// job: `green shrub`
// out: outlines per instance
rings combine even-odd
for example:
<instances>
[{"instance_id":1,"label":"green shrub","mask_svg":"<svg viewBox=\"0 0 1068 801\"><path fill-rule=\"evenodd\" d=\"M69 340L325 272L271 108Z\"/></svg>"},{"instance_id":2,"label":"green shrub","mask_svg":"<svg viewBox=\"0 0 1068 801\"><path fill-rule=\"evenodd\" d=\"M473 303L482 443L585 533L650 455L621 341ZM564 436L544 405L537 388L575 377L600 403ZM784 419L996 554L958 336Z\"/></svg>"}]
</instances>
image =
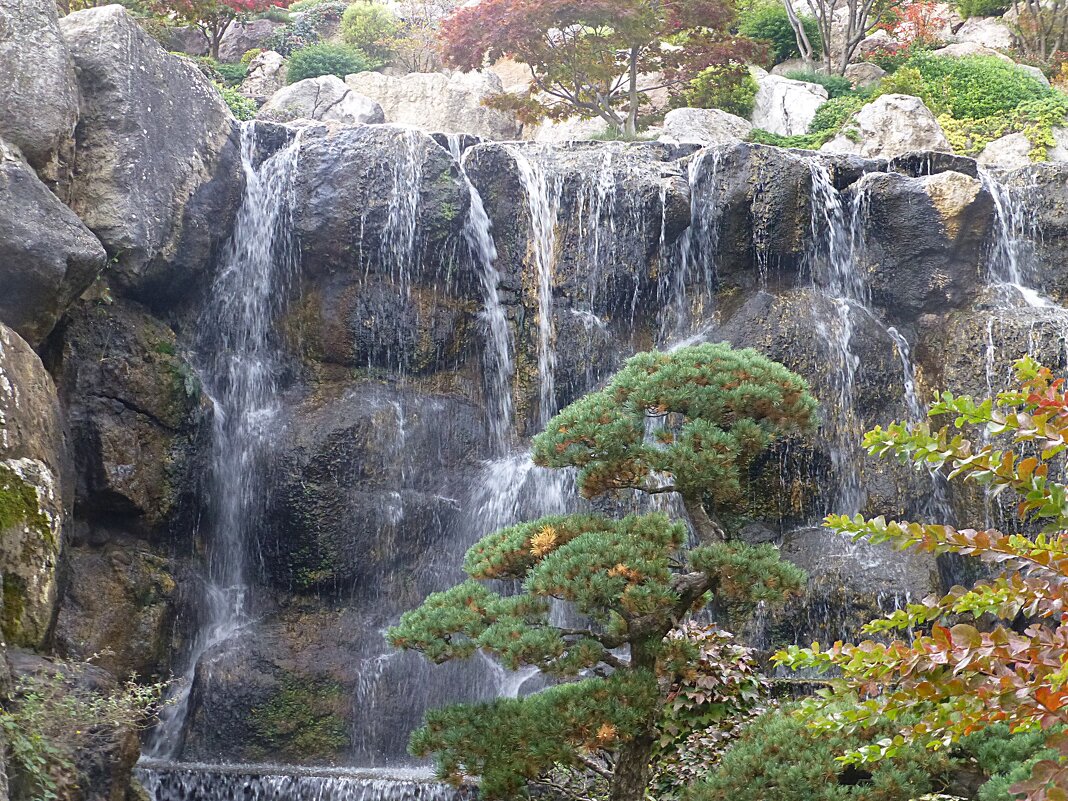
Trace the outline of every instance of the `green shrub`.
<instances>
[{"instance_id":1,"label":"green shrub","mask_svg":"<svg viewBox=\"0 0 1068 801\"><path fill-rule=\"evenodd\" d=\"M276 31L265 40L263 47L278 52L286 57L296 51L321 42L320 31L339 24L344 12L348 7L348 3L343 0L323 0L306 8L296 20Z\"/></svg>"},{"instance_id":2,"label":"green shrub","mask_svg":"<svg viewBox=\"0 0 1068 801\"><path fill-rule=\"evenodd\" d=\"M983 775L990 777L978 790L978 801L1016 801L1017 797L1008 791L1011 786L1030 777L1034 764L1040 760L1054 758L1057 752L1047 747L1046 740L1049 733L1041 731L1011 733L1006 724L994 724L961 740L958 747L966 755L973 758Z\"/></svg>"},{"instance_id":3,"label":"green shrub","mask_svg":"<svg viewBox=\"0 0 1068 801\"><path fill-rule=\"evenodd\" d=\"M796 38L785 7L779 2L759 2L740 13L738 27L739 33L756 40L767 42L774 64L801 55L797 47ZM802 24L816 56L821 52L821 40L817 21L813 17L801 16Z\"/></svg>"},{"instance_id":4,"label":"green shrub","mask_svg":"<svg viewBox=\"0 0 1068 801\"><path fill-rule=\"evenodd\" d=\"M254 119L257 112L257 106L255 102L241 94L236 89L217 83L216 86L218 88L223 99L236 119L244 121Z\"/></svg>"},{"instance_id":5,"label":"green shrub","mask_svg":"<svg viewBox=\"0 0 1068 801\"><path fill-rule=\"evenodd\" d=\"M797 135L782 135L754 127L748 137L748 141L760 144L772 145L777 147L797 149L817 150L835 134L831 131L825 131L817 133L809 133Z\"/></svg>"},{"instance_id":6,"label":"green shrub","mask_svg":"<svg viewBox=\"0 0 1068 801\"><path fill-rule=\"evenodd\" d=\"M240 60L240 64L248 65L263 52L263 48L253 48L246 51L242 56Z\"/></svg>"},{"instance_id":7,"label":"green shrub","mask_svg":"<svg viewBox=\"0 0 1068 801\"><path fill-rule=\"evenodd\" d=\"M381 63L387 63L394 53L396 41L402 30L401 23L391 11L383 6L361 0L349 6L343 14L340 29L341 38L347 44L355 47Z\"/></svg>"},{"instance_id":8,"label":"green shrub","mask_svg":"<svg viewBox=\"0 0 1068 801\"><path fill-rule=\"evenodd\" d=\"M913 54L912 48L894 43L886 45L870 50L863 60L878 66L889 74L895 73L900 67L904 65Z\"/></svg>"},{"instance_id":9,"label":"green shrub","mask_svg":"<svg viewBox=\"0 0 1068 801\"><path fill-rule=\"evenodd\" d=\"M747 68L739 66L708 67L691 81L687 89L679 95L679 105L697 108L715 108L746 118L751 115L758 84Z\"/></svg>"},{"instance_id":10,"label":"green shrub","mask_svg":"<svg viewBox=\"0 0 1068 801\"><path fill-rule=\"evenodd\" d=\"M1011 5L1004 0L959 0L956 4L959 11L963 17L967 18L972 17L995 16L999 16L1005 13Z\"/></svg>"},{"instance_id":11,"label":"green shrub","mask_svg":"<svg viewBox=\"0 0 1068 801\"><path fill-rule=\"evenodd\" d=\"M303 12L309 10L332 0L298 0L287 7L290 12Z\"/></svg>"},{"instance_id":12,"label":"green shrub","mask_svg":"<svg viewBox=\"0 0 1068 801\"><path fill-rule=\"evenodd\" d=\"M287 68L287 81L291 84L304 79L328 75L333 75L343 78L347 75L368 70L371 65L366 55L352 47L336 44L324 43L309 46L296 51L290 57Z\"/></svg>"},{"instance_id":13,"label":"green shrub","mask_svg":"<svg viewBox=\"0 0 1068 801\"><path fill-rule=\"evenodd\" d=\"M870 97L861 93L853 93L834 98L822 104L817 110L809 127L809 134L816 134L829 132L836 133L848 120L854 114L870 101Z\"/></svg>"},{"instance_id":14,"label":"green shrub","mask_svg":"<svg viewBox=\"0 0 1068 801\"><path fill-rule=\"evenodd\" d=\"M837 98L853 92L851 81L843 76L837 75L828 75L814 71L794 70L786 73L785 78L817 84L827 89L829 99Z\"/></svg>"},{"instance_id":15,"label":"green shrub","mask_svg":"<svg viewBox=\"0 0 1068 801\"><path fill-rule=\"evenodd\" d=\"M768 711L751 724L724 755L711 777L691 787L688 801L736 801L742 797L765 801L906 801L940 789L954 765L944 753L931 752L920 746L906 747L900 758L866 765L861 769L843 766L835 757L895 732L892 726L884 726L856 735L836 734L817 736L785 709Z\"/></svg>"},{"instance_id":16,"label":"green shrub","mask_svg":"<svg viewBox=\"0 0 1068 801\"><path fill-rule=\"evenodd\" d=\"M248 62L238 63L220 63L215 64L215 68L226 85L233 86L240 84L248 74Z\"/></svg>"}]
</instances>

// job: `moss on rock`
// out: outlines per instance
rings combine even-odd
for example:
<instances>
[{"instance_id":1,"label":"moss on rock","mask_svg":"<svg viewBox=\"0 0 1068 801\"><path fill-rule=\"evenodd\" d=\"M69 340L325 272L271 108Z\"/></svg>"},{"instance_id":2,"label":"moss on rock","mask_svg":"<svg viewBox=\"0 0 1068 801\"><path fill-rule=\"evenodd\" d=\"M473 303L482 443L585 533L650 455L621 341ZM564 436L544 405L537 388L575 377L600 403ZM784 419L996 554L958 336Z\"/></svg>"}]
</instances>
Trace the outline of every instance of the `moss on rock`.
<instances>
[{"instance_id":1,"label":"moss on rock","mask_svg":"<svg viewBox=\"0 0 1068 801\"><path fill-rule=\"evenodd\" d=\"M350 739L346 724L340 712L347 699L344 690L338 682L325 678L286 676L278 689L267 702L253 709L250 723L265 754L272 757L297 762L319 761L330 758L348 747Z\"/></svg>"}]
</instances>

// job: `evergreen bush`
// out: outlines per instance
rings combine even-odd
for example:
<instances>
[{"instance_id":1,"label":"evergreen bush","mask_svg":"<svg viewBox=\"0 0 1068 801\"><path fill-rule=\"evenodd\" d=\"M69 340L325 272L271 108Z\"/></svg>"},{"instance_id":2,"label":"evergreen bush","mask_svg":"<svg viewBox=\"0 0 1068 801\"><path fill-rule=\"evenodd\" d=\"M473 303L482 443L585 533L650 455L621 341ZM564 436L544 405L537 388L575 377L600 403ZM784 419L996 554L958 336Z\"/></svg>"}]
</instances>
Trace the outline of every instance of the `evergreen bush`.
<instances>
[{"instance_id":1,"label":"evergreen bush","mask_svg":"<svg viewBox=\"0 0 1068 801\"><path fill-rule=\"evenodd\" d=\"M685 92L680 96L678 105L695 108L718 109L747 119L752 113L758 86L750 71L743 66L708 67L691 81Z\"/></svg>"},{"instance_id":2,"label":"evergreen bush","mask_svg":"<svg viewBox=\"0 0 1068 801\"><path fill-rule=\"evenodd\" d=\"M827 90L829 98L834 99L851 93L853 88L849 79L839 75L829 75L813 71L799 70L793 70L786 73L785 77L794 80L817 84L823 87Z\"/></svg>"},{"instance_id":3,"label":"evergreen bush","mask_svg":"<svg viewBox=\"0 0 1068 801\"><path fill-rule=\"evenodd\" d=\"M366 71L372 67L368 57L357 49L344 45L323 43L306 47L296 51L290 57L287 68L287 81L291 84L304 79L332 75L342 78L349 74Z\"/></svg>"},{"instance_id":4,"label":"evergreen bush","mask_svg":"<svg viewBox=\"0 0 1068 801\"><path fill-rule=\"evenodd\" d=\"M959 0L956 4L961 15L966 18L977 17L999 16L1005 13L1011 5L1004 0Z\"/></svg>"},{"instance_id":5,"label":"evergreen bush","mask_svg":"<svg viewBox=\"0 0 1068 801\"><path fill-rule=\"evenodd\" d=\"M402 26L394 14L384 6L361 0L349 6L343 14L340 29L341 38L347 44L356 48L381 64L388 62L395 52L397 37L401 34Z\"/></svg>"}]
</instances>

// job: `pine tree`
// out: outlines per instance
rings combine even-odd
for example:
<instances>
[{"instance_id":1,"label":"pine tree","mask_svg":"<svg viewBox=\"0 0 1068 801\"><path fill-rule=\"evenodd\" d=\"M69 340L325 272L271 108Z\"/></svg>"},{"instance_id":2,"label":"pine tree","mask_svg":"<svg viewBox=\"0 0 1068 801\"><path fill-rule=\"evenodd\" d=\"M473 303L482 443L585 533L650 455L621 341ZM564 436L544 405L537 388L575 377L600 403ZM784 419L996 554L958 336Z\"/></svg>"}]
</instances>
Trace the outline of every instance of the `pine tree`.
<instances>
[{"instance_id":1,"label":"pine tree","mask_svg":"<svg viewBox=\"0 0 1068 801\"><path fill-rule=\"evenodd\" d=\"M428 713L425 725L412 736L411 749L416 756L436 755L441 777L457 782L465 775L481 776L481 793L489 798L510 797L555 767L586 769L609 781L612 801L637 801L648 786L662 692L658 677L670 672L689 640L664 637L712 598L731 603L777 601L799 589L805 576L768 545L752 546L733 540L718 520L719 512L743 498L750 462L779 435L812 427L816 406L802 378L751 350L734 350L725 344L706 344L668 353L643 353L632 358L604 389L587 395L558 414L534 441L534 462L547 467L579 467L578 486L587 498L627 488L651 494L679 492L699 536L700 544L687 550L687 527L661 513L634 514L618 520L594 513L553 516L514 525L486 536L469 550L463 567L470 578L462 584L428 597L422 606L405 614L387 636L395 647L420 651L435 663L470 657L479 648L512 670L530 664L562 682L524 698L451 706ZM552 600L566 602L585 626L565 629L549 622ZM502 596L483 581L516 582L520 593Z\"/></svg>"}]
</instances>

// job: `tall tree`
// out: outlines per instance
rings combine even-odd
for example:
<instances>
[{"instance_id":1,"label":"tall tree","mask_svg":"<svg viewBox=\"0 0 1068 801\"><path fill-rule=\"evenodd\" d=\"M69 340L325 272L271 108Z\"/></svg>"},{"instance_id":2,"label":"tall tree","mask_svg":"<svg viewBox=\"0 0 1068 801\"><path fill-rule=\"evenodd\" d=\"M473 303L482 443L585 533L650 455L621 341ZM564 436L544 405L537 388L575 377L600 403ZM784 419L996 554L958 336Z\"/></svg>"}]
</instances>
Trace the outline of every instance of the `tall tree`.
<instances>
[{"instance_id":1,"label":"tall tree","mask_svg":"<svg viewBox=\"0 0 1068 801\"><path fill-rule=\"evenodd\" d=\"M495 106L516 111L522 120L561 119L571 116L598 117L631 136L636 132L639 108L645 94L659 89L678 90L709 66L744 62L760 52L760 46L728 31L736 16L733 0L486 0L457 10L442 26L443 56L449 66L471 71L501 58L510 58L529 67L532 80L527 97L504 94L491 101Z\"/></svg>"},{"instance_id":2,"label":"tall tree","mask_svg":"<svg viewBox=\"0 0 1068 801\"><path fill-rule=\"evenodd\" d=\"M185 24L194 26L202 32L207 40L211 57L218 59L220 45L225 34L234 20L243 15L265 11L271 8L286 8L292 0L157 0L156 7L158 12L169 16Z\"/></svg>"},{"instance_id":3,"label":"tall tree","mask_svg":"<svg viewBox=\"0 0 1068 801\"><path fill-rule=\"evenodd\" d=\"M807 9L817 20L823 45L823 69L828 74L844 74L861 42L872 32L879 21L881 15L888 7L900 5L901 0L803 0ZM814 57L815 51L803 27L801 15L805 13L804 7L799 13L799 0L782 0L794 31L798 47L806 64L811 64Z\"/></svg>"},{"instance_id":4,"label":"tall tree","mask_svg":"<svg viewBox=\"0 0 1068 801\"><path fill-rule=\"evenodd\" d=\"M527 664L566 681L524 698L448 707L428 714L425 726L413 735L410 747L415 755L436 755L442 777L457 782L465 773L482 776L481 792L488 797L508 797L557 766L585 768L608 780L612 801L639 801L649 782L662 696L656 676L672 673L688 638L664 638L711 598L740 603L780 599L800 588L804 576L768 545L752 546L736 541L715 520L715 511L741 498L751 460L778 436L813 425L816 406L802 378L751 350L734 350L724 344L707 344L670 353L646 353L633 357L605 388L586 396L560 413L534 441L535 461L546 466L579 466L579 486L588 497L619 489L681 493L696 520L702 544L686 550L687 528L658 512L615 519L596 514L557 515L515 525L489 535L469 549L464 565L469 581L428 597L422 606L405 614L387 636L395 647L418 650L435 662L470 657L477 649L496 657L510 670ZM552 601L569 604L579 624L558 627L549 620ZM516 582L520 593L502 596L482 581Z\"/></svg>"},{"instance_id":5,"label":"tall tree","mask_svg":"<svg viewBox=\"0 0 1068 801\"><path fill-rule=\"evenodd\" d=\"M841 669L842 676L828 697L850 700L844 709L827 713L822 701L809 702L807 711L819 728L851 730L879 720L899 723L900 734L847 756L852 763L892 756L913 741L938 749L992 723L1005 723L1014 731L1068 726L1068 486L1062 481L1068 438L1068 395L1065 381L1027 357L1017 363L1017 387L981 402L947 393L929 410L932 418L947 418L950 423L933 432L928 423L915 426L896 424L868 432L864 443L872 454L894 456L921 469L947 469L949 478L977 482L993 496L1011 497L1022 521L1042 530L1029 536L990 529L959 529L945 525L830 516L826 525L846 535L939 554L949 552L984 560L1000 573L967 589L957 586L942 598L931 597L869 624L866 633L882 635L899 631L917 631L912 639L787 649L774 658L794 668ZM1050 738L1062 757L1037 764L1030 781L1014 789L1035 801L1061 801L1068 796L1068 734Z\"/></svg>"}]
</instances>

